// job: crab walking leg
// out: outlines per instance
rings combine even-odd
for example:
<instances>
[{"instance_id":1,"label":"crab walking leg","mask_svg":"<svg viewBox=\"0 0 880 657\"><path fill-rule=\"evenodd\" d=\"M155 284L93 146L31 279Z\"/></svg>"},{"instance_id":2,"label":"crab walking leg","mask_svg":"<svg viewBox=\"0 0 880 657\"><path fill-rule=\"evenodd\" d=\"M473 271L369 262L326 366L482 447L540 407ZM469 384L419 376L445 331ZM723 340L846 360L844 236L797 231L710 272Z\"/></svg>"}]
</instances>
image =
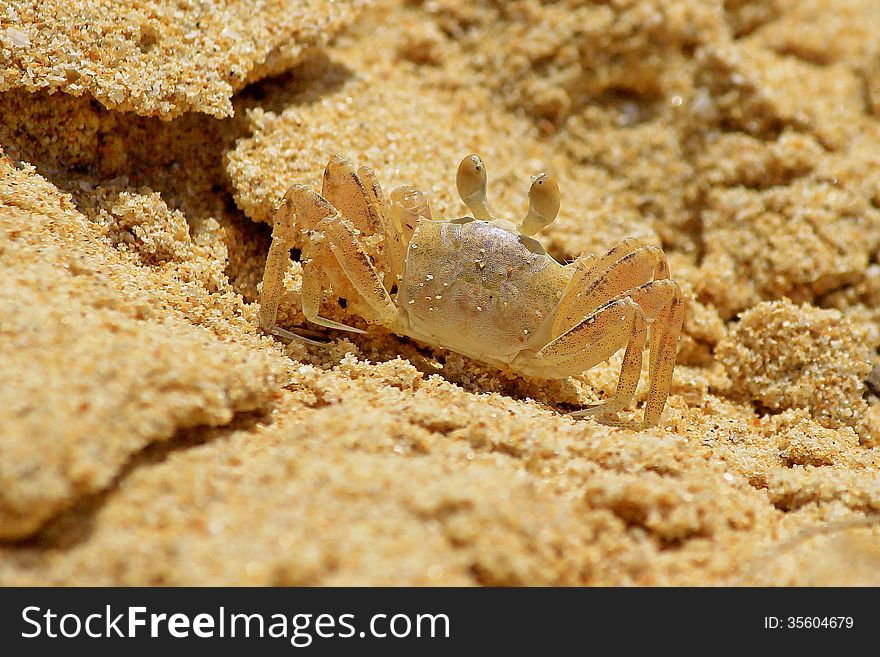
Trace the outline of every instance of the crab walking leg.
<instances>
[{"instance_id":1,"label":"crab walking leg","mask_svg":"<svg viewBox=\"0 0 880 657\"><path fill-rule=\"evenodd\" d=\"M382 221L384 214L380 212L375 201L377 193L369 188L376 178L372 175L370 180L365 182L348 161L339 155L332 155L323 173L322 196L327 199L360 235L365 242L364 244L378 263L385 260L377 257L381 248L381 238L385 236L386 231ZM365 241L374 236L380 238L373 243L370 249ZM361 172L370 172L366 167L361 167Z\"/></svg>"},{"instance_id":2,"label":"crab walking leg","mask_svg":"<svg viewBox=\"0 0 880 657\"><path fill-rule=\"evenodd\" d=\"M382 235L383 227L381 219L370 200L370 195L363 181L348 161L335 154L328 163L323 174L322 195L331 204L362 233L367 237L374 235Z\"/></svg>"},{"instance_id":3,"label":"crab walking leg","mask_svg":"<svg viewBox=\"0 0 880 657\"><path fill-rule=\"evenodd\" d=\"M288 231L278 221L273 228L272 239L264 271L259 301L259 316L260 326L264 331L269 332L275 328L278 307L283 293L283 281L284 275L290 263L290 253L293 243Z\"/></svg>"},{"instance_id":4,"label":"crab walking leg","mask_svg":"<svg viewBox=\"0 0 880 657\"><path fill-rule=\"evenodd\" d=\"M608 302L651 280L658 268L659 256L659 248L652 246L640 246L607 267L598 276L594 275L600 268L599 264L580 281L572 280L567 287L559 304L556 319L553 323L553 335L557 336ZM579 271L572 278L576 278Z\"/></svg>"},{"instance_id":5,"label":"crab walking leg","mask_svg":"<svg viewBox=\"0 0 880 657\"><path fill-rule=\"evenodd\" d=\"M656 317L651 327L649 374L650 385L644 413L644 427L654 426L658 423L668 397L672 381L677 353L677 346L684 316L684 303L682 294L678 284L670 280L652 282L633 292L632 297L650 313L659 305Z\"/></svg>"},{"instance_id":6,"label":"crab walking leg","mask_svg":"<svg viewBox=\"0 0 880 657\"><path fill-rule=\"evenodd\" d=\"M381 215L387 208L387 202L384 196L381 186L378 181L373 170L369 167L365 166L358 167L357 173L363 185L367 195L368 201L372 204L375 209L376 213Z\"/></svg>"},{"instance_id":7,"label":"crab walking leg","mask_svg":"<svg viewBox=\"0 0 880 657\"><path fill-rule=\"evenodd\" d=\"M287 190L273 219L272 239L264 271L259 301L260 306L259 319L261 328L270 333L275 327L278 307L283 293L283 277L290 263L290 250L295 244L294 219L300 195L311 190L300 185L294 185Z\"/></svg>"},{"instance_id":8,"label":"crab walking leg","mask_svg":"<svg viewBox=\"0 0 880 657\"><path fill-rule=\"evenodd\" d=\"M647 249L656 255L656 262L653 279L657 280L669 277L669 270L665 255L659 247L645 246L639 238L631 237L621 241L605 254L599 257L593 256L584 259L584 263L578 266L580 271L578 280L573 279L569 286L573 288L581 287L585 288L590 286L598 279L603 277L615 264L624 260L635 251L642 249ZM581 262L580 257L575 264Z\"/></svg>"},{"instance_id":9,"label":"crab walking leg","mask_svg":"<svg viewBox=\"0 0 880 657\"><path fill-rule=\"evenodd\" d=\"M387 275L384 281L386 289L391 290L393 285L401 283L405 270L405 264L406 244L401 233L389 211L389 205L385 199L380 185L372 169L363 165L357 172L366 194L366 198L371 214L376 216L381 224L384 238L380 248L384 256L381 260L387 263Z\"/></svg>"},{"instance_id":10,"label":"crab walking leg","mask_svg":"<svg viewBox=\"0 0 880 657\"><path fill-rule=\"evenodd\" d=\"M628 238L616 244L610 251L601 256L590 254L582 255L571 265L576 269L564 291L557 314L552 327L552 336L559 336L578 324L588 313L576 310L573 303L566 301L566 297L586 289L608 269L613 263L642 246L641 241L637 238Z\"/></svg>"},{"instance_id":11,"label":"crab walking leg","mask_svg":"<svg viewBox=\"0 0 880 657\"><path fill-rule=\"evenodd\" d=\"M307 231L324 219L335 215L336 211L321 197L304 185L294 184L287 190L273 219L272 239L264 272L260 297L260 325L263 330L287 337L301 337L275 327L278 306L283 293L283 279L290 262L289 253L296 243L295 234L295 225Z\"/></svg>"},{"instance_id":12,"label":"crab walking leg","mask_svg":"<svg viewBox=\"0 0 880 657\"><path fill-rule=\"evenodd\" d=\"M302 311L307 320L318 325L333 329L362 334L366 332L361 329L337 322L320 316L319 311L327 279L324 273L329 267L333 267L332 258L312 258L303 263L303 275L301 297Z\"/></svg>"},{"instance_id":13,"label":"crab walking leg","mask_svg":"<svg viewBox=\"0 0 880 657\"><path fill-rule=\"evenodd\" d=\"M650 324L649 389L642 427L652 427L658 423L666 402L671 386L677 352L677 344L683 320L684 306L682 293L677 283L670 279L651 281L627 292L623 299L629 299L638 304L645 318ZM576 417L617 411L621 409L630 402L620 403L623 399L619 391L623 388L623 379L627 364L628 351L621 371L621 381L614 399L604 404L571 414ZM633 395L638 381L642 358L638 358L638 369L633 372ZM644 347L644 338L639 349ZM612 401L617 405L612 408Z\"/></svg>"},{"instance_id":14,"label":"crab walking leg","mask_svg":"<svg viewBox=\"0 0 880 657\"><path fill-rule=\"evenodd\" d=\"M339 219L338 212L331 203L305 185L295 184L287 192L275 220L275 225L291 225L295 215L298 227L309 236L304 252L307 257L303 262L302 307L306 319L316 324L330 328L358 333L365 332L360 329L320 317L319 310L325 285L328 281L327 272L333 272L335 268L332 257L322 255L322 249L316 247L322 239L323 233L316 228L326 222ZM282 337L303 337L277 328L272 331Z\"/></svg>"},{"instance_id":15,"label":"crab walking leg","mask_svg":"<svg viewBox=\"0 0 880 657\"><path fill-rule=\"evenodd\" d=\"M324 172L322 192L324 196L361 234L363 241L375 236L380 238L373 247L368 247L365 241L361 243L374 259L384 276L383 281L387 290L401 282L405 268L406 240L389 212L389 208L373 170L363 165L357 171L343 158L334 155L330 160Z\"/></svg>"},{"instance_id":16,"label":"crab walking leg","mask_svg":"<svg viewBox=\"0 0 880 657\"><path fill-rule=\"evenodd\" d=\"M570 414L574 417L580 417L594 415L614 414L620 411L630 404L635 396L636 391L641 374L643 355L647 334L647 323L643 312L634 309L632 312L629 338L622 362L617 388L614 396L606 401Z\"/></svg>"},{"instance_id":17,"label":"crab walking leg","mask_svg":"<svg viewBox=\"0 0 880 657\"><path fill-rule=\"evenodd\" d=\"M613 300L657 277L658 273L668 272L665 258L659 248L651 246L638 246L609 264L607 257L600 258L596 263L586 263L590 268L586 269L576 261L577 269L567 286L559 305L552 329L552 336L559 336L610 300Z\"/></svg>"},{"instance_id":18,"label":"crab walking leg","mask_svg":"<svg viewBox=\"0 0 880 657\"><path fill-rule=\"evenodd\" d=\"M597 278L613 264L628 254L643 246L643 244L640 239L633 237L629 237L617 243L607 252L590 263L589 269L584 272L583 284L589 284Z\"/></svg>"},{"instance_id":19,"label":"crab walking leg","mask_svg":"<svg viewBox=\"0 0 880 657\"><path fill-rule=\"evenodd\" d=\"M674 298L683 298L679 285L672 279L649 281L629 291L625 294L638 303L642 308L649 322L660 323L660 315L663 310L668 307Z\"/></svg>"},{"instance_id":20,"label":"crab walking leg","mask_svg":"<svg viewBox=\"0 0 880 657\"><path fill-rule=\"evenodd\" d=\"M304 233L313 230L322 220L334 217L338 214L336 209L325 198L308 187L301 184L294 184L287 191L277 213L273 223L274 226L280 222L291 227L289 231L292 239L295 228Z\"/></svg>"},{"instance_id":21,"label":"crab walking leg","mask_svg":"<svg viewBox=\"0 0 880 657\"><path fill-rule=\"evenodd\" d=\"M616 394L611 400L574 414L583 415L613 413L628 405L634 396L641 372L642 354L646 339L647 324L644 312L636 302L627 297L609 303L531 356L527 366L542 371L552 371L559 376L569 376L579 374L606 360L622 348L626 346Z\"/></svg>"},{"instance_id":22,"label":"crab walking leg","mask_svg":"<svg viewBox=\"0 0 880 657\"><path fill-rule=\"evenodd\" d=\"M327 219L316 226L316 232L323 233L332 252L348 280L374 313L376 322L382 324L392 324L397 315L397 310L379 274L358 239L353 228L344 221L337 219Z\"/></svg>"}]
</instances>

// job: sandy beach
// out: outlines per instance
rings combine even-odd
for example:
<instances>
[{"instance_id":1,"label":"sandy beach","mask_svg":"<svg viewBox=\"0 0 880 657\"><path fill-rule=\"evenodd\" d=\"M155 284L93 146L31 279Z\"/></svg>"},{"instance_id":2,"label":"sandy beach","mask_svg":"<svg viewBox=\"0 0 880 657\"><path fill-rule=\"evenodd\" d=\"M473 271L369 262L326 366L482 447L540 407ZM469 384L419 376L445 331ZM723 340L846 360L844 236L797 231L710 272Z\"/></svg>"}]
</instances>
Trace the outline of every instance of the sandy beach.
<instances>
[{"instance_id":1,"label":"sandy beach","mask_svg":"<svg viewBox=\"0 0 880 657\"><path fill-rule=\"evenodd\" d=\"M320 0L154 0L0 0L0 585L880 585L880 258L880 5L874 0L651 0L589 1ZM324 299L324 316L369 330L359 335L310 326L301 310L303 267L293 249L277 319L280 328L319 331L324 347L280 340L259 329L257 301L276 208L292 182L318 189L331 154L372 168L386 193L405 183L423 190L440 218L467 214L454 185L458 162L478 152L489 174L489 198L498 215L518 221L526 214L530 175L552 170L562 190L559 218L536 236L560 263L607 250L628 236L662 247L687 303L672 389L659 426L637 432L567 415L614 394L623 353L574 378L534 380L367 324L338 294ZM641 418L648 368L646 359L637 398L621 419Z\"/></svg>"}]
</instances>

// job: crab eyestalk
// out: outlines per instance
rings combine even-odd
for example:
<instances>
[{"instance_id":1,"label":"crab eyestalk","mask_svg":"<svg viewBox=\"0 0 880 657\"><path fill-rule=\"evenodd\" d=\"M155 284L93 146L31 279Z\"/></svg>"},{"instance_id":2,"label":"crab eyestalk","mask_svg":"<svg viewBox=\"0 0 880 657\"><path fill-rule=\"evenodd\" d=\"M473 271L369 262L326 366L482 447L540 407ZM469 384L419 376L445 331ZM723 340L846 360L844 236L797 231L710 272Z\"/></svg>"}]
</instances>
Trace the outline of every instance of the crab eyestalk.
<instances>
[{"instance_id":1,"label":"crab eyestalk","mask_svg":"<svg viewBox=\"0 0 880 657\"><path fill-rule=\"evenodd\" d=\"M493 220L494 216L489 207L487 199L487 178L484 165L479 156L472 154L462 160L457 171L456 182L458 192L463 201L471 211L475 219L489 221Z\"/></svg>"},{"instance_id":2,"label":"crab eyestalk","mask_svg":"<svg viewBox=\"0 0 880 657\"><path fill-rule=\"evenodd\" d=\"M560 203L560 192L555 177L551 174L545 172L537 175L533 178L529 193L529 210L520 227L520 233L527 236L532 236L554 221L558 214Z\"/></svg>"}]
</instances>

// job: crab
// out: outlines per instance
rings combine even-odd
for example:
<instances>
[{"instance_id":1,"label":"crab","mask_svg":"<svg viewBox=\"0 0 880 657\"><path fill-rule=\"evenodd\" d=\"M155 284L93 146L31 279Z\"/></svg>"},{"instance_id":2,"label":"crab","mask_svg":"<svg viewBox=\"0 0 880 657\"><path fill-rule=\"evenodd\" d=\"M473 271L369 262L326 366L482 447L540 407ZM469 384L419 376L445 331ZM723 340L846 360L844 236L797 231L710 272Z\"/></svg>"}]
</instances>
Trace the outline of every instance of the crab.
<instances>
[{"instance_id":1,"label":"crab","mask_svg":"<svg viewBox=\"0 0 880 657\"><path fill-rule=\"evenodd\" d=\"M559 185L551 174L541 173L531 178L528 213L518 224L499 217L488 207L486 167L476 154L463 158L456 175L457 191L473 216L449 219L434 218L425 194L407 185L394 190L387 201L371 168L354 169L344 158L332 156L324 172L321 195L301 183L289 187L276 213L260 296L260 325L264 331L286 339L312 340L275 325L291 248L302 247L302 311L306 319L317 326L357 333L366 331L320 316L320 307L327 293L344 291L352 309L369 325L376 325L428 345L440 347L529 378L556 379L579 375L625 348L616 393L602 402L570 413L574 417L592 416L601 422L652 427L658 423L669 394L684 311L681 287L671 278L664 251L633 238L624 239L603 255L586 254L564 265L553 258L533 236L557 217L560 203ZM649 346L648 390L641 422L620 422L616 415L633 402L642 369L643 352Z\"/></svg>"}]
</instances>

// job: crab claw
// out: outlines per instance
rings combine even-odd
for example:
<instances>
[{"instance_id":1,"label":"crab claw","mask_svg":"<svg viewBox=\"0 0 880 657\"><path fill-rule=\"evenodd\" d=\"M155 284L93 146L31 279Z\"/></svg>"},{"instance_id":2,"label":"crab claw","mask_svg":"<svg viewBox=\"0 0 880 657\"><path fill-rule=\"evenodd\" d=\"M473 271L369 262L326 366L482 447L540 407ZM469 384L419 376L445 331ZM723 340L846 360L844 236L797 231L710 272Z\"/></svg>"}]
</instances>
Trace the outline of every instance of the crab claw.
<instances>
[{"instance_id":1,"label":"crab claw","mask_svg":"<svg viewBox=\"0 0 880 657\"><path fill-rule=\"evenodd\" d=\"M560 192L555 177L551 174L544 172L538 174L533 178L529 192L529 210L520 227L520 233L529 236L533 235L554 221L558 214L560 206Z\"/></svg>"},{"instance_id":2,"label":"crab claw","mask_svg":"<svg viewBox=\"0 0 880 657\"><path fill-rule=\"evenodd\" d=\"M494 215L489 208L487 198L487 178L484 164L478 155L472 154L462 160L457 171L456 182L458 192L463 201L471 211L475 219L489 221L494 219Z\"/></svg>"},{"instance_id":3,"label":"crab claw","mask_svg":"<svg viewBox=\"0 0 880 657\"><path fill-rule=\"evenodd\" d=\"M409 185L396 188L391 192L391 200L389 212L404 240L409 242L419 218L431 219L434 215L426 194Z\"/></svg>"}]
</instances>

